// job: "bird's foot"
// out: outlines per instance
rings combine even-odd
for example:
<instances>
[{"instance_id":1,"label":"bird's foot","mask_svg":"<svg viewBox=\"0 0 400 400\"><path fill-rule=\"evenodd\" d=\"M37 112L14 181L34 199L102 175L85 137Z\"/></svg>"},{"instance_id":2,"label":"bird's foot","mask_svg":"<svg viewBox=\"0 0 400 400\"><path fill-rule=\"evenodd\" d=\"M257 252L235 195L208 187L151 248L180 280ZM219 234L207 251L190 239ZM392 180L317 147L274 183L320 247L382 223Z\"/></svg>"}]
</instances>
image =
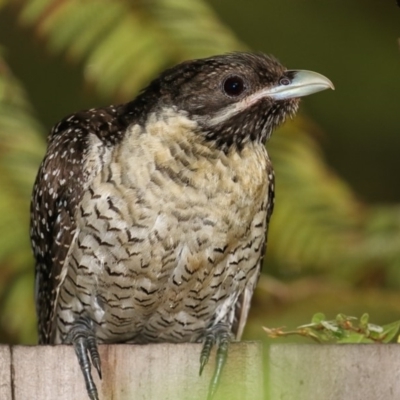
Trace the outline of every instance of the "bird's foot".
<instances>
[{"instance_id":1,"label":"bird's foot","mask_svg":"<svg viewBox=\"0 0 400 400\"><path fill-rule=\"evenodd\" d=\"M93 322L88 318L84 317L76 320L67 337L67 342L73 344L84 378L88 395L91 400L99 400L97 389L93 380L91 372L91 365L93 365L97 371L101 380L101 365L96 338L94 333Z\"/></svg>"},{"instance_id":2,"label":"bird's foot","mask_svg":"<svg viewBox=\"0 0 400 400\"><path fill-rule=\"evenodd\" d=\"M215 344L217 344L216 364L213 376L210 383L208 391L207 400L212 400L219 385L221 374L227 359L229 342L233 339L229 327L225 324L220 323L214 326L208 331L204 338L204 342L200 357L200 376L202 373L204 368L208 361L212 349Z\"/></svg>"}]
</instances>

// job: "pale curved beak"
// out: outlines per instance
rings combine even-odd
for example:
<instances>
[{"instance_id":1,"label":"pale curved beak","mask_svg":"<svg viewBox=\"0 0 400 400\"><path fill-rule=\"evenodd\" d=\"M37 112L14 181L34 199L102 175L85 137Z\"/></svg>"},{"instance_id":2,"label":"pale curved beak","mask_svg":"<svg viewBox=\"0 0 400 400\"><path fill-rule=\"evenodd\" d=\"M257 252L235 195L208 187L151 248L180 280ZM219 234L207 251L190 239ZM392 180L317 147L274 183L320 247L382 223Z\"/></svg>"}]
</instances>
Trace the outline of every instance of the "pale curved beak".
<instances>
[{"instance_id":1,"label":"pale curved beak","mask_svg":"<svg viewBox=\"0 0 400 400\"><path fill-rule=\"evenodd\" d=\"M264 94L274 99L279 100L302 97L328 89L334 90L334 85L328 78L316 72L304 70L293 70L289 71L294 77L289 84L285 85L283 84L267 89Z\"/></svg>"}]
</instances>

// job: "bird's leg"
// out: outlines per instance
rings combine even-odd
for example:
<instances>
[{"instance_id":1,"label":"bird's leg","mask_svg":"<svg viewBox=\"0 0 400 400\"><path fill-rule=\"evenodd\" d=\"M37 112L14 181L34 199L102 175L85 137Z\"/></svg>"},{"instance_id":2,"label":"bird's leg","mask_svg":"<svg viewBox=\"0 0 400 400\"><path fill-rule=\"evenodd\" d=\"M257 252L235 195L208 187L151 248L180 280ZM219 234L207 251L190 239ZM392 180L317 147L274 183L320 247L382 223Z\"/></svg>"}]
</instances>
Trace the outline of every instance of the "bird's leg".
<instances>
[{"instance_id":1,"label":"bird's leg","mask_svg":"<svg viewBox=\"0 0 400 400\"><path fill-rule=\"evenodd\" d=\"M222 371L227 359L228 351L228 347L231 340L231 333L229 328L226 324L220 323L210 329L205 336L203 346L200 357L200 376L202 373L204 368L208 361L211 351L211 350L215 343L217 344L216 364L213 376L210 383L208 391L207 400L212 400L213 397L218 387Z\"/></svg>"},{"instance_id":2,"label":"bird's leg","mask_svg":"<svg viewBox=\"0 0 400 400\"><path fill-rule=\"evenodd\" d=\"M209 388L207 399L210 400L212 399L218 387L222 371L227 359L229 342L230 342L230 337L229 333L225 333L221 334L218 341L218 345L216 357L216 364L214 372Z\"/></svg>"},{"instance_id":3,"label":"bird's leg","mask_svg":"<svg viewBox=\"0 0 400 400\"><path fill-rule=\"evenodd\" d=\"M69 332L67 338L67 342L73 344L85 381L87 391L90 399L95 400L99 399L96 387L91 374L91 364L95 367L101 380L101 366L92 319L85 317L83 317L75 321L74 325Z\"/></svg>"}]
</instances>

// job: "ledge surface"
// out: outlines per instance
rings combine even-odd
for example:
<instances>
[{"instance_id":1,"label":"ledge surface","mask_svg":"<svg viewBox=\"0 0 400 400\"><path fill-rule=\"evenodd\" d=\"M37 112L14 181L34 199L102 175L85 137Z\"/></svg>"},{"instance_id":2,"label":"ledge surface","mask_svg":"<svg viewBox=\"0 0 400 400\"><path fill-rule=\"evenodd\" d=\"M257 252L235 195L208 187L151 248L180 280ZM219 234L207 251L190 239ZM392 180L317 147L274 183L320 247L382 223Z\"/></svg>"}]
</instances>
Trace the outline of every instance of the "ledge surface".
<instances>
[{"instance_id":1,"label":"ledge surface","mask_svg":"<svg viewBox=\"0 0 400 400\"><path fill-rule=\"evenodd\" d=\"M400 346L395 344L383 345L319 345L275 344L265 349L268 356L263 363L263 355L261 343L242 342L230 344L228 359L222 375L221 385L214 400L340 400L344 399L359 400L373 400L400 399ZM174 344L130 345L99 345L102 364L103 380L99 379L93 370L95 380L101 400L205 400L209 383L215 367L215 351L200 378L198 374L201 344ZM59 346L0 346L0 400L6 400L73 400L88 400L82 376L73 348L63 345ZM265 398L263 394L263 373L266 371Z\"/></svg>"}]
</instances>

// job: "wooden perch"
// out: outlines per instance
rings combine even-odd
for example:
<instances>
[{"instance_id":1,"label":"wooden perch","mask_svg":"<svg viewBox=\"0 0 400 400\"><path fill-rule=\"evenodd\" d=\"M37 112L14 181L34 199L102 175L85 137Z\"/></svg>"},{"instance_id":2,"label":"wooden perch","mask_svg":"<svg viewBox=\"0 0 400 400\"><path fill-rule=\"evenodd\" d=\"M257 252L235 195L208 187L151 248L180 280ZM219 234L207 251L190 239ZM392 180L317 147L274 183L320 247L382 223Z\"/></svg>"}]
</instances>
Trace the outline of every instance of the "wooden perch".
<instances>
[{"instance_id":1,"label":"wooden perch","mask_svg":"<svg viewBox=\"0 0 400 400\"><path fill-rule=\"evenodd\" d=\"M268 355L264 362L260 343L242 342L232 344L229 349L229 357L223 373L221 385L215 400L340 400L344 399L359 400L400 399L400 346L395 344L385 345L317 345L275 344L265 349ZM103 373L103 381L95 378L101 400L205 400L208 386L214 367L214 353L202 376L198 377L200 344L121 345L100 345ZM69 346L0 346L0 400L88 400L80 370L73 349ZM263 374L266 370L267 380L263 397Z\"/></svg>"}]
</instances>

